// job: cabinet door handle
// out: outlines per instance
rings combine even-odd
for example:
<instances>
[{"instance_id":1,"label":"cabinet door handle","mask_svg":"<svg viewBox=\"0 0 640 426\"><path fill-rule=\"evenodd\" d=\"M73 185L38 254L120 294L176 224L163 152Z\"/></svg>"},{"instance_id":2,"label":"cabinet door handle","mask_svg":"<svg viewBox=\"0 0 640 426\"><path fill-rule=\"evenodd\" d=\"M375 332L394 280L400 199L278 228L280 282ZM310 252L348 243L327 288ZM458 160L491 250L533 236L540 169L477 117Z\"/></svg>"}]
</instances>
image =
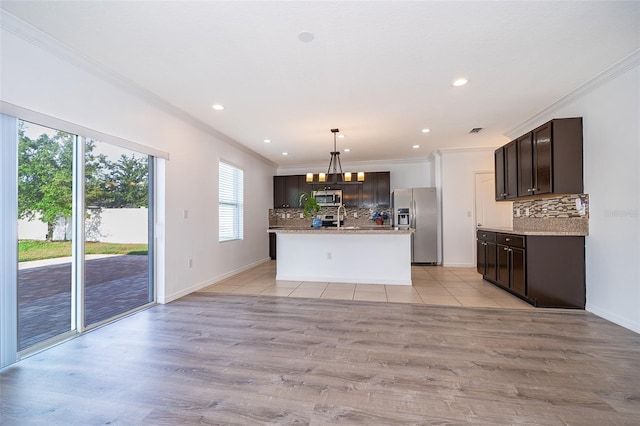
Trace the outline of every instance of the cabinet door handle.
<instances>
[{"instance_id":1,"label":"cabinet door handle","mask_svg":"<svg viewBox=\"0 0 640 426\"><path fill-rule=\"evenodd\" d=\"M530 188L531 189L527 189L527 192L530 192L534 190Z\"/></svg>"}]
</instances>

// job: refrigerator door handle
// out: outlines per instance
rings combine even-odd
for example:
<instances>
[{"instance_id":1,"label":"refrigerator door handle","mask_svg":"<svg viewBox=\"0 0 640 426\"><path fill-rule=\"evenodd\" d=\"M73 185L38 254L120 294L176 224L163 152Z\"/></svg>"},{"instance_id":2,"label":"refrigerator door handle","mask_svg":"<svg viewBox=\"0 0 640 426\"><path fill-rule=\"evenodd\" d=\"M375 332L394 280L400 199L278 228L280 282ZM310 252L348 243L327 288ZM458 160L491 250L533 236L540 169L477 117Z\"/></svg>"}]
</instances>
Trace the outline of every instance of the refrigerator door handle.
<instances>
[{"instance_id":1,"label":"refrigerator door handle","mask_svg":"<svg viewBox=\"0 0 640 426\"><path fill-rule=\"evenodd\" d=\"M416 215L416 200L412 200L412 204L411 223L412 221L411 227L414 229L416 229L416 224L417 220Z\"/></svg>"}]
</instances>

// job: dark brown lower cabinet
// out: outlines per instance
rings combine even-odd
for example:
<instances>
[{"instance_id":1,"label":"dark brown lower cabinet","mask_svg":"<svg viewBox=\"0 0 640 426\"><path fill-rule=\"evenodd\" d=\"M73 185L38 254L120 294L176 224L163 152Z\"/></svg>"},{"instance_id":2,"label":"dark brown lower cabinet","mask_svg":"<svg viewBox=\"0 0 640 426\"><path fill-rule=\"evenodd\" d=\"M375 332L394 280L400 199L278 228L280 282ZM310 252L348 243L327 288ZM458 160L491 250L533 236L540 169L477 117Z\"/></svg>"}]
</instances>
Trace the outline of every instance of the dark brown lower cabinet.
<instances>
[{"instance_id":1,"label":"dark brown lower cabinet","mask_svg":"<svg viewBox=\"0 0 640 426\"><path fill-rule=\"evenodd\" d=\"M527 295L525 258L525 237L505 234L497 234L497 271L496 282L504 287L509 289L521 296L526 297Z\"/></svg>"},{"instance_id":2,"label":"dark brown lower cabinet","mask_svg":"<svg viewBox=\"0 0 640 426\"><path fill-rule=\"evenodd\" d=\"M526 284L525 253L524 249L517 248L510 248L510 288L519 295L528 296Z\"/></svg>"},{"instance_id":3,"label":"dark brown lower cabinet","mask_svg":"<svg viewBox=\"0 0 640 426\"><path fill-rule=\"evenodd\" d=\"M485 277L495 280L496 278L496 233L479 231L477 235L477 271Z\"/></svg>"},{"instance_id":4,"label":"dark brown lower cabinet","mask_svg":"<svg viewBox=\"0 0 640 426\"><path fill-rule=\"evenodd\" d=\"M527 283L529 290L529 297L536 306L549 307L567 307L585 309L585 238L580 236L527 236Z\"/></svg>"},{"instance_id":5,"label":"dark brown lower cabinet","mask_svg":"<svg viewBox=\"0 0 640 426\"><path fill-rule=\"evenodd\" d=\"M269 233L269 255L272 260L276 260L276 234L274 233Z\"/></svg>"},{"instance_id":6,"label":"dark brown lower cabinet","mask_svg":"<svg viewBox=\"0 0 640 426\"><path fill-rule=\"evenodd\" d=\"M537 307L585 308L585 258L584 236L526 235L495 233L495 269L487 268L488 246L486 239L481 237L481 233L486 236L493 233L485 231L478 231L478 272L483 274L483 278L509 291Z\"/></svg>"},{"instance_id":7,"label":"dark brown lower cabinet","mask_svg":"<svg viewBox=\"0 0 640 426\"><path fill-rule=\"evenodd\" d=\"M504 287L509 287L509 260L508 247L501 245L497 245L497 274L495 280L496 282Z\"/></svg>"}]
</instances>

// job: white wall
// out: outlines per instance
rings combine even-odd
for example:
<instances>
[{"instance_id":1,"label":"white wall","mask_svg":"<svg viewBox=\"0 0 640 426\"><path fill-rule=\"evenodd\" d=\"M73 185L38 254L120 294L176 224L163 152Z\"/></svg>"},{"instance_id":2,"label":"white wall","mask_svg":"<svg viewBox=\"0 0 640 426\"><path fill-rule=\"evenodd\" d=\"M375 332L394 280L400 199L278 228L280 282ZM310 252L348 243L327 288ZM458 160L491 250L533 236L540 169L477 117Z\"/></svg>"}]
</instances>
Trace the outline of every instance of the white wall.
<instances>
[{"instance_id":1,"label":"white wall","mask_svg":"<svg viewBox=\"0 0 640 426\"><path fill-rule=\"evenodd\" d=\"M530 129L553 118L582 116L583 120L584 173L585 193L589 194L589 235L586 239L586 309L600 316L640 333L640 64L640 50L635 54L606 71L592 82L524 124Z\"/></svg>"},{"instance_id":2,"label":"white wall","mask_svg":"<svg viewBox=\"0 0 640 426\"><path fill-rule=\"evenodd\" d=\"M42 34L32 34L38 46L16 36L3 26L1 37L2 56L0 88L1 100L28 109L169 153L170 159L159 166L166 192L162 198L166 211L162 213L164 228L157 231L158 238L166 244L158 264L164 264L164 276L157 281L166 286L158 292L162 302L172 300L268 258L267 212L272 203L272 176L277 172L274 165L240 148L168 107L141 93L135 93L113 79L103 78L89 71L70 53ZM218 194L217 163L221 159L234 163L245 170L245 240L218 244L217 198ZM190 256L193 260L193 268L187 268ZM183 218L184 210L188 210L188 219Z\"/></svg>"},{"instance_id":3,"label":"white wall","mask_svg":"<svg viewBox=\"0 0 640 426\"><path fill-rule=\"evenodd\" d=\"M146 244L148 240L148 208L106 208L104 209L93 209L87 210L87 216L85 222L85 237L86 241L133 244ZM38 219L28 220L21 218L18 222L18 239L45 240L48 232L47 224ZM72 236L71 221L61 217L54 225L53 240L70 240Z\"/></svg>"},{"instance_id":4,"label":"white wall","mask_svg":"<svg viewBox=\"0 0 640 426\"><path fill-rule=\"evenodd\" d=\"M342 171L362 171L366 172L385 171L390 171L390 185L392 193L396 189L401 188L424 187L434 186L434 182L431 179L430 163L426 159L422 160L405 160L360 162L342 163ZM286 175L326 172L330 156L327 152L327 162L323 165L297 166L291 167L278 167L277 175Z\"/></svg>"},{"instance_id":5,"label":"white wall","mask_svg":"<svg viewBox=\"0 0 640 426\"><path fill-rule=\"evenodd\" d=\"M474 204L475 172L482 171L491 171L494 167L494 148L481 148L477 149L462 149L440 150L435 154L439 159L439 170L435 170L438 175L440 198L442 217L442 265L447 266L461 266L470 267L475 265L475 241ZM497 141L496 146L506 143L505 141Z\"/></svg>"}]
</instances>

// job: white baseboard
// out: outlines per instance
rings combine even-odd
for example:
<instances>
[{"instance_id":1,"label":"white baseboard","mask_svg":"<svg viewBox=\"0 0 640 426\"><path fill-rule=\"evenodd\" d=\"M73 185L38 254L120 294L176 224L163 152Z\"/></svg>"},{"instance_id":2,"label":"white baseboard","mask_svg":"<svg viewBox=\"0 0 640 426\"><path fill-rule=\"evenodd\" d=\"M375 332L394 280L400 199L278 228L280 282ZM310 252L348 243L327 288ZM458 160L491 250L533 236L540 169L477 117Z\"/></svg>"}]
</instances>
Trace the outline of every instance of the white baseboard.
<instances>
[{"instance_id":1,"label":"white baseboard","mask_svg":"<svg viewBox=\"0 0 640 426\"><path fill-rule=\"evenodd\" d=\"M192 293L217 283L266 262L270 261L271 259L267 257L232 271L225 273L213 278L193 285L178 292L165 296L162 300L158 300L158 304L166 304Z\"/></svg>"},{"instance_id":2,"label":"white baseboard","mask_svg":"<svg viewBox=\"0 0 640 426\"><path fill-rule=\"evenodd\" d=\"M466 267L464 268L472 267L476 267L476 264L474 263L446 263L441 266L446 267Z\"/></svg>"},{"instance_id":3,"label":"white baseboard","mask_svg":"<svg viewBox=\"0 0 640 426\"><path fill-rule=\"evenodd\" d=\"M630 330L636 333L640 334L640 323L634 322L622 317L615 313L609 311L600 307L587 303L585 309L585 310L590 312L602 318L621 326Z\"/></svg>"},{"instance_id":4,"label":"white baseboard","mask_svg":"<svg viewBox=\"0 0 640 426\"><path fill-rule=\"evenodd\" d=\"M337 278L333 276L317 276L313 275L313 281L318 282L323 282L363 284L391 285L408 286L412 286L412 280L382 280L375 277L368 277L355 279L346 277ZM277 274L276 276L276 280L287 281L308 281L310 276L301 276Z\"/></svg>"}]
</instances>

